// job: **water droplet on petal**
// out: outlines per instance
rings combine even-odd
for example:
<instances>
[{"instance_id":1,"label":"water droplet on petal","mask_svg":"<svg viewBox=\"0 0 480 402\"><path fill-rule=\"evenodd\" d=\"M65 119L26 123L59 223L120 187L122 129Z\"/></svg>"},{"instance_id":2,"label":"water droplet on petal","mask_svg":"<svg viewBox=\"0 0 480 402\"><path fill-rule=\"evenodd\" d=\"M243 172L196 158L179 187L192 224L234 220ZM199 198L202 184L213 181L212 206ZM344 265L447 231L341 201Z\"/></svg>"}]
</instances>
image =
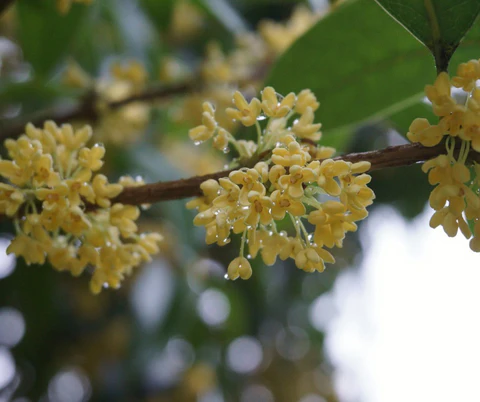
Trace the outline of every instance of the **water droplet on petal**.
<instances>
[{"instance_id":1,"label":"water droplet on petal","mask_svg":"<svg viewBox=\"0 0 480 402\"><path fill-rule=\"evenodd\" d=\"M226 154L227 153L230 151L229 147L226 147L221 151Z\"/></svg>"},{"instance_id":2,"label":"water droplet on petal","mask_svg":"<svg viewBox=\"0 0 480 402\"><path fill-rule=\"evenodd\" d=\"M197 146L201 144L203 142L201 141L194 141L194 145Z\"/></svg>"},{"instance_id":3,"label":"water droplet on petal","mask_svg":"<svg viewBox=\"0 0 480 402\"><path fill-rule=\"evenodd\" d=\"M225 280L229 280L229 278L228 274L225 274L224 277Z\"/></svg>"},{"instance_id":4,"label":"water droplet on petal","mask_svg":"<svg viewBox=\"0 0 480 402\"><path fill-rule=\"evenodd\" d=\"M245 257L248 259L252 259L252 258L251 254L249 254Z\"/></svg>"},{"instance_id":5,"label":"water droplet on petal","mask_svg":"<svg viewBox=\"0 0 480 402\"><path fill-rule=\"evenodd\" d=\"M260 115L257 117L257 121L262 121L268 118L264 115Z\"/></svg>"}]
</instances>

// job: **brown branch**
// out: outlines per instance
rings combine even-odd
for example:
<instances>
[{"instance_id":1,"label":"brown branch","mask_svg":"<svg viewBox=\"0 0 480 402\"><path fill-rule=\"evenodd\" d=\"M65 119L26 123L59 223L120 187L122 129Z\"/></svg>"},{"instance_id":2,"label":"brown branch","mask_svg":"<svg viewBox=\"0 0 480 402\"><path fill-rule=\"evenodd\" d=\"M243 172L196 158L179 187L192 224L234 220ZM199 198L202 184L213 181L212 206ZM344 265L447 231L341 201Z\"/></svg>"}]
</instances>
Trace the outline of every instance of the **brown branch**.
<instances>
[{"instance_id":1,"label":"brown branch","mask_svg":"<svg viewBox=\"0 0 480 402\"><path fill-rule=\"evenodd\" d=\"M200 184L209 179L218 179L227 176L233 170L227 170L206 175L193 177L186 179L148 184L142 186L125 188L122 193L112 200L114 202L133 205L137 205L186 198L201 195ZM371 163L371 171L392 167L407 166L430 159L442 153L445 153L445 145L441 144L437 146L428 148L417 144L407 144L409 145L394 146L379 150L359 153L353 153L333 158L336 160L345 160L353 163L361 161L367 161ZM475 160L480 161L480 154L472 152L470 156Z\"/></svg>"},{"instance_id":2,"label":"brown branch","mask_svg":"<svg viewBox=\"0 0 480 402\"><path fill-rule=\"evenodd\" d=\"M42 111L34 115L27 117L23 116L19 119L7 125L4 123L0 127L0 141L10 138L15 138L21 135L24 131L25 126L27 122L31 122L36 126L43 126L44 121L51 120L55 121L58 125L71 122L73 120L86 120L94 122L99 118L99 113L95 107L97 96L95 92L90 92L76 105L64 106ZM170 98L172 96L185 93L194 88L194 84L190 82L180 83L168 87L162 86L148 88L144 91L121 100L108 103L108 107L113 110L134 102L141 101L151 101Z\"/></svg>"}]
</instances>

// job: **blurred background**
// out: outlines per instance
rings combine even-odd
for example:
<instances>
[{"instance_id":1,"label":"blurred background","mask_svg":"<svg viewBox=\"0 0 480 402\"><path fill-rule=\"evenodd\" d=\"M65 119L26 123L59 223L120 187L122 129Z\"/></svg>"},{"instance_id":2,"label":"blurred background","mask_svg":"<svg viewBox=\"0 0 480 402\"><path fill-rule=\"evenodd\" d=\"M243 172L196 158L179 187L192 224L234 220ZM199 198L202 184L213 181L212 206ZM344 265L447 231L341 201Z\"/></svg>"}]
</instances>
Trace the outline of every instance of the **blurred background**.
<instances>
[{"instance_id":1,"label":"blurred background","mask_svg":"<svg viewBox=\"0 0 480 402\"><path fill-rule=\"evenodd\" d=\"M479 400L478 380L480 353L478 307L480 303L478 258L461 238L450 239L441 231L428 228L431 211L426 204L431 189L419 166L374 172L372 186L377 196L369 218L333 252L337 262L323 273L307 274L282 260L267 268L258 258L252 261L254 273L250 281L226 281L226 267L238 250L238 239L225 247L205 246L203 229L192 226L193 212L185 210L185 200L159 203L142 214L140 229L160 231L165 237L161 254L150 263L137 269L119 290L106 289L97 297L89 292L87 274L77 279L46 266L29 266L5 252L14 229L7 220L0 220L0 401L79 402L83 401L320 402L347 402ZM355 87L358 60L341 61L330 55L335 51L354 54L356 49L339 46L342 32L359 37L345 18L350 6L327 0L296 1L278 0L98 0L90 1L18 0L0 16L0 134L3 138L25 122L58 117L57 122L92 123L97 141L107 144L106 175L114 179L124 174L139 175L148 182L177 179L221 170L231 158L205 144L195 147L188 138L188 129L200 122L202 100L212 100L219 108L230 103L234 89L253 97L265 82L296 91L295 72L283 74L285 64L306 69L312 56L323 61L309 68L319 70L314 87L331 80L341 62L347 75L341 82L357 91L339 98L344 107L334 118L328 113L329 91L315 93L321 102L320 121L325 121L323 144L337 147L337 153L365 151L406 143L405 134L413 117L430 115L421 91L434 75L433 63L427 56L419 71L428 71L402 106L389 106L389 113L349 118L364 96L382 103L374 94ZM377 26L376 35L385 45L372 47L369 56L380 60L390 54L388 37L398 49L403 40L422 56L423 48L370 0L359 0L352 6L376 16L357 23ZM152 97L114 108L104 106L151 90ZM323 28L322 47L317 47L304 32ZM401 64L401 59L393 57L392 67ZM294 58L303 47L303 58Z\"/></svg>"}]
</instances>

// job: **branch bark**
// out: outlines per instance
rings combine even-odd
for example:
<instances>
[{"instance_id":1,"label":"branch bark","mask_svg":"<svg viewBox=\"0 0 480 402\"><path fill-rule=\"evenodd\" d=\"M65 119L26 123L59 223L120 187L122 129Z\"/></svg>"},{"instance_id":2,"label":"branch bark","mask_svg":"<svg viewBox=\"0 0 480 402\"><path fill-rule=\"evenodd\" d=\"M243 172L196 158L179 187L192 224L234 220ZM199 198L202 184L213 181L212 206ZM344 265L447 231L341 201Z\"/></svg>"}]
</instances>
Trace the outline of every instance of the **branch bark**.
<instances>
[{"instance_id":1,"label":"branch bark","mask_svg":"<svg viewBox=\"0 0 480 402\"><path fill-rule=\"evenodd\" d=\"M166 182L159 182L135 187L125 188L122 193L112 200L114 202L133 205L145 204L191 197L201 195L200 184L209 179L217 179L228 176L233 169L215 173L178 180ZM353 153L333 158L336 160L345 160L353 163L361 161L367 161L371 163L371 171L393 167L407 166L430 159L440 154L445 153L445 146L443 143L433 147L424 147L419 144L409 144L405 145L388 147L384 149L359 153ZM470 156L472 160L480 161L480 154L475 152L471 152Z\"/></svg>"},{"instance_id":2,"label":"branch bark","mask_svg":"<svg viewBox=\"0 0 480 402\"><path fill-rule=\"evenodd\" d=\"M62 106L47 110L42 111L35 115L22 118L9 124L4 127L0 126L0 142L8 138L15 138L21 135L24 131L25 126L28 122L32 122L36 127L41 127L46 120L54 120L58 125L71 122L74 120L85 120L95 122L99 117L99 113L96 108L97 94L93 91L86 94L83 98L77 105L67 106ZM169 97L186 93L194 88L194 84L190 82L187 82L166 87L164 86L152 87L147 89L141 93L133 95L121 100L110 102L107 107L113 110L137 101L152 101L171 98Z\"/></svg>"}]
</instances>

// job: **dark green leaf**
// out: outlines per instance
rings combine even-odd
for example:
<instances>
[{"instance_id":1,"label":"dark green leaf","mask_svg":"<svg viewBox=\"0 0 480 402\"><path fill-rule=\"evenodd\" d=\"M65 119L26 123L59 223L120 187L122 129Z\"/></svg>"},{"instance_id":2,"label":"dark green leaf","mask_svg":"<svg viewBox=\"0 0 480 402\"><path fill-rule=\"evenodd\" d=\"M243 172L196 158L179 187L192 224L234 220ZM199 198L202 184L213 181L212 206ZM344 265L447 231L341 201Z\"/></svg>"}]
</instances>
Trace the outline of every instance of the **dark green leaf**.
<instances>
[{"instance_id":1,"label":"dark green leaf","mask_svg":"<svg viewBox=\"0 0 480 402\"><path fill-rule=\"evenodd\" d=\"M155 26L160 32L166 32L168 28L170 23L174 5L175 5L175 0L164 0L160 1L156 0L140 0L140 4L145 11L149 18Z\"/></svg>"},{"instance_id":2,"label":"dark green leaf","mask_svg":"<svg viewBox=\"0 0 480 402\"><path fill-rule=\"evenodd\" d=\"M79 29L79 25L86 14L87 6L78 4L73 6L67 15L60 14L56 8L54 0L22 0L17 3L17 10L19 30L19 37L24 55L26 60L31 63L37 75L44 76L50 73L60 60L66 54L71 43Z\"/></svg>"},{"instance_id":3,"label":"dark green leaf","mask_svg":"<svg viewBox=\"0 0 480 402\"><path fill-rule=\"evenodd\" d=\"M309 88L316 94L321 103L318 116L323 125L326 140L337 131L357 122L373 118L380 120L413 105L422 99L425 85L433 82L436 76L433 61L428 50L385 14L379 6L370 0L357 0L345 4L319 22L287 50L274 66L267 81L280 93L285 94L289 92ZM480 28L476 24L459 47L452 60L453 65L479 56L478 50L480 43Z\"/></svg>"},{"instance_id":4,"label":"dark green leaf","mask_svg":"<svg viewBox=\"0 0 480 402\"><path fill-rule=\"evenodd\" d=\"M435 58L439 70L446 71L449 60L462 39L474 22L480 10L480 2L476 0L404 0L376 0L388 13L430 49Z\"/></svg>"}]
</instances>

